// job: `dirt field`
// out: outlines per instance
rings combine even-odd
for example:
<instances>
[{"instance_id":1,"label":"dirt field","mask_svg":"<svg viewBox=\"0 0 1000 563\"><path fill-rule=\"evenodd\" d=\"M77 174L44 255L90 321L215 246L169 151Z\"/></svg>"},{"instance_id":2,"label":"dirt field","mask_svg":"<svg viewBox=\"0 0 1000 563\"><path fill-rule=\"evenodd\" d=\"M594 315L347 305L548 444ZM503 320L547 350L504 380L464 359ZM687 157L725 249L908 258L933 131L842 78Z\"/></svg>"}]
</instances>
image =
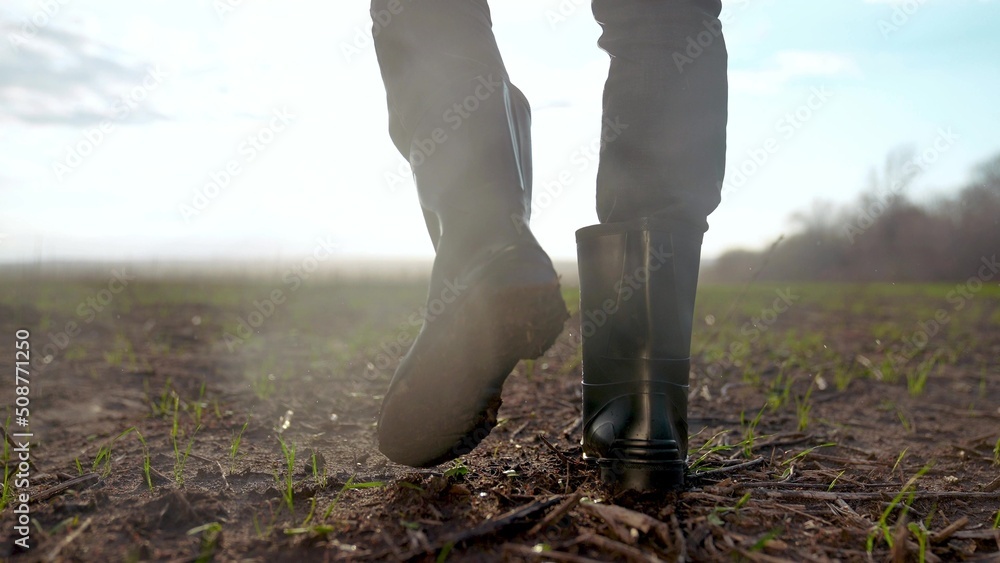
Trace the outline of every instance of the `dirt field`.
<instances>
[{"instance_id":1,"label":"dirt field","mask_svg":"<svg viewBox=\"0 0 1000 563\"><path fill-rule=\"evenodd\" d=\"M206 279L182 282L145 279L139 271L110 271L100 277L67 281L14 276L0 278L0 329L5 378L0 390L0 421L10 433L23 432L15 412L15 345L17 329L30 330L30 488L17 488L18 452L6 447L0 556L11 561L231 560L296 561L355 559L582 561L590 560L997 561L1000 554L1000 286L975 280L955 286L858 286L704 287L699 295L691 391L692 471L689 490L676 495L614 496L596 481L596 470L580 461L580 316L576 291L565 291L574 315L560 339L544 358L520 364L505 389L500 425L475 452L459 462L424 471L390 464L374 447L374 422L388 379L420 325L423 285L290 278L247 282ZM18 494L30 493L30 550L16 546Z\"/></svg>"}]
</instances>

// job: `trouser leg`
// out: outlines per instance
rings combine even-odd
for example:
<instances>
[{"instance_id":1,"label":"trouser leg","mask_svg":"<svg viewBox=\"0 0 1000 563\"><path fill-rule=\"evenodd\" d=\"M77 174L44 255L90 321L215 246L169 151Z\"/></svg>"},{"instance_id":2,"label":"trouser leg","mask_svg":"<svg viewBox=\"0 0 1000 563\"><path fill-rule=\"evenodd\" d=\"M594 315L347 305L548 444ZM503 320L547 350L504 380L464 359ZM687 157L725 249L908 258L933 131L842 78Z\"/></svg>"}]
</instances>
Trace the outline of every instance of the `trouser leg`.
<instances>
[{"instance_id":1,"label":"trouser leg","mask_svg":"<svg viewBox=\"0 0 1000 563\"><path fill-rule=\"evenodd\" d=\"M601 222L623 221L652 215L703 231L707 230L706 218L719 204L725 165L727 108L727 53L720 22L721 0L593 0L592 9L603 30L599 43L612 57L603 100L602 146L597 184L597 210Z\"/></svg>"},{"instance_id":2,"label":"trouser leg","mask_svg":"<svg viewBox=\"0 0 1000 563\"><path fill-rule=\"evenodd\" d=\"M496 423L503 383L519 360L536 358L556 340L568 315L553 265L528 229L531 177L530 110L524 97L509 81L492 33L486 0L375 0L372 5L376 48L387 93L392 140L411 166L424 215L436 252L428 293L427 316L413 345L401 361L383 399L378 425L379 449L393 461L415 466L434 465L465 454L477 445Z\"/></svg>"},{"instance_id":3,"label":"trouser leg","mask_svg":"<svg viewBox=\"0 0 1000 563\"><path fill-rule=\"evenodd\" d=\"M530 109L522 93L510 83L493 34L489 8L486 0L373 0L371 8L376 51L387 95L390 135L397 149L412 165L426 222L436 249L439 245L444 222L462 222L451 230L466 230L469 223L494 233L526 222L531 200Z\"/></svg>"}]
</instances>

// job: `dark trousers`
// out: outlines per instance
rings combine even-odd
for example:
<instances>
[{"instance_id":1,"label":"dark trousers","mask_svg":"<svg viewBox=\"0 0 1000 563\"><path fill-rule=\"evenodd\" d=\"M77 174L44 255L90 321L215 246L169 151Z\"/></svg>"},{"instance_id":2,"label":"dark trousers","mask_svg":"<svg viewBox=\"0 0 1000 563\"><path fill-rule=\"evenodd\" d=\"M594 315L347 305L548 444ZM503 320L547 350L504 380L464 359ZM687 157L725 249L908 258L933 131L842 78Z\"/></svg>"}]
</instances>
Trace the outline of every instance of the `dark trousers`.
<instances>
[{"instance_id":1,"label":"dark trousers","mask_svg":"<svg viewBox=\"0 0 1000 563\"><path fill-rule=\"evenodd\" d=\"M663 217L682 228L705 232L708 215L719 205L725 166L727 107L727 54L720 23L721 0L592 0L593 13L604 30L598 44L612 56L604 92L601 153L597 180L597 211L600 222L614 222L649 216ZM454 96L457 84L464 98L469 81L481 77L509 80L493 34L487 0L371 0L376 51L387 93L390 137L405 158L411 158L415 133L428 112Z\"/></svg>"}]
</instances>

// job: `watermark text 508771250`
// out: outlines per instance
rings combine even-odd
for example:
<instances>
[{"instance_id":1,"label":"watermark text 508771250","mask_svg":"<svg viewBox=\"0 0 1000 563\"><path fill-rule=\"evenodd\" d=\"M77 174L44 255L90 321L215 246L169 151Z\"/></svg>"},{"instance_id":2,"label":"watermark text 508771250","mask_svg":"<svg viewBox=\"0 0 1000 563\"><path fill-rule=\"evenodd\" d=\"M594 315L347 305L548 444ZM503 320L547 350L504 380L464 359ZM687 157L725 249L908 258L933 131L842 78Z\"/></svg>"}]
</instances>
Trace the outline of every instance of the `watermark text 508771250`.
<instances>
[{"instance_id":1,"label":"watermark text 508771250","mask_svg":"<svg viewBox=\"0 0 1000 563\"><path fill-rule=\"evenodd\" d=\"M17 491L12 503L14 507L14 544L23 549L30 549L30 495L29 491L30 481L30 455L29 442L32 434L29 430L30 406L30 361L31 357L30 342L30 332L25 329L20 329L15 332L14 399L14 421L18 428L10 434L15 446L12 449L10 462L15 464L13 485Z\"/></svg>"}]
</instances>

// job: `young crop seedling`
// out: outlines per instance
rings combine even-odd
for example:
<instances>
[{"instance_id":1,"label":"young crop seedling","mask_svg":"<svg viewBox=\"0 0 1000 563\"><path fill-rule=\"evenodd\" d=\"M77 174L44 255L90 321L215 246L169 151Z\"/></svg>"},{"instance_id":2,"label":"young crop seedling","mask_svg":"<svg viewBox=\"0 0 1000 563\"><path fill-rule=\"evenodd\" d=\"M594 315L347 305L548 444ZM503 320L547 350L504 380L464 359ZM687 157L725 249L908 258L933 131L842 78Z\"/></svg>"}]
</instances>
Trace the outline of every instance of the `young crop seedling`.
<instances>
[{"instance_id":1,"label":"young crop seedling","mask_svg":"<svg viewBox=\"0 0 1000 563\"><path fill-rule=\"evenodd\" d=\"M173 469L174 477L176 484L183 485L184 479L184 469L188 460L197 432L202 428L198 425L192 433L189 438L186 446L182 452L180 449L177 434L172 435L172 444L175 456L175 461Z\"/></svg>"},{"instance_id":2,"label":"young crop seedling","mask_svg":"<svg viewBox=\"0 0 1000 563\"><path fill-rule=\"evenodd\" d=\"M781 463L782 466L787 466L787 469L783 472L782 479L788 478L791 474L793 470L793 465L804 458L817 449L825 447L833 447L837 444L833 442L828 442L823 444L822 444L806 449Z\"/></svg>"},{"instance_id":3,"label":"young crop seedling","mask_svg":"<svg viewBox=\"0 0 1000 563\"><path fill-rule=\"evenodd\" d=\"M0 512L4 509L14 497L14 481L13 476L15 472L14 467L4 464L4 473L2 485L2 491L0 491Z\"/></svg>"},{"instance_id":4,"label":"young crop seedling","mask_svg":"<svg viewBox=\"0 0 1000 563\"><path fill-rule=\"evenodd\" d=\"M255 376L250 376L248 371L248 375L252 382L252 387L255 394L262 400L267 400L276 392L276 379L274 374L261 372Z\"/></svg>"},{"instance_id":5,"label":"young crop seedling","mask_svg":"<svg viewBox=\"0 0 1000 563\"><path fill-rule=\"evenodd\" d=\"M436 563L444 563L447 559L455 544L455 542L448 541L442 548L434 562Z\"/></svg>"},{"instance_id":6,"label":"young crop seedling","mask_svg":"<svg viewBox=\"0 0 1000 563\"><path fill-rule=\"evenodd\" d=\"M195 559L195 563L206 563L212 561L219 546L222 530L222 526L217 522L212 522L192 529L187 532L188 536L200 535L200 549L199 554Z\"/></svg>"},{"instance_id":7,"label":"young crop seedling","mask_svg":"<svg viewBox=\"0 0 1000 563\"><path fill-rule=\"evenodd\" d=\"M853 380L854 375L850 366L838 361L835 365L833 376L834 384L837 390L841 392L847 389Z\"/></svg>"},{"instance_id":8,"label":"young crop seedling","mask_svg":"<svg viewBox=\"0 0 1000 563\"><path fill-rule=\"evenodd\" d=\"M285 535L293 535L312 534L319 538L325 538L334 532L334 527L330 525L320 524L309 527L289 528L284 530Z\"/></svg>"},{"instance_id":9,"label":"young crop seedling","mask_svg":"<svg viewBox=\"0 0 1000 563\"><path fill-rule=\"evenodd\" d=\"M782 364L781 368L772 385L768 394L768 405L773 413L788 401L795 378L791 375L785 376L785 370L788 364Z\"/></svg>"},{"instance_id":10,"label":"young crop seedling","mask_svg":"<svg viewBox=\"0 0 1000 563\"><path fill-rule=\"evenodd\" d=\"M143 472L151 491L152 485L150 473L150 465L151 461L148 447L143 437L136 427L133 426L127 429L100 447L92 465L92 471L100 473L103 477L110 474L113 448L114 444L120 439L134 432L137 436L143 449ZM82 469L77 458L78 471L82 474ZM101 468L99 472L97 468Z\"/></svg>"},{"instance_id":11,"label":"young crop seedling","mask_svg":"<svg viewBox=\"0 0 1000 563\"><path fill-rule=\"evenodd\" d=\"M48 536L53 536L68 528L76 527L79 523L79 515L69 517L64 519L55 525L50 530L43 532Z\"/></svg>"},{"instance_id":12,"label":"young crop seedling","mask_svg":"<svg viewBox=\"0 0 1000 563\"><path fill-rule=\"evenodd\" d=\"M906 414L901 407L897 407L897 415L903 427L907 432L913 434L916 430L916 428L912 421Z\"/></svg>"},{"instance_id":13,"label":"young crop seedling","mask_svg":"<svg viewBox=\"0 0 1000 563\"><path fill-rule=\"evenodd\" d=\"M379 488L384 486L384 482L378 481L358 483L354 483L354 475L352 475L344 484L338 492L334 499L324 513L323 520L326 520L335 508L344 492L348 490L352 490L368 488Z\"/></svg>"},{"instance_id":14,"label":"young crop seedling","mask_svg":"<svg viewBox=\"0 0 1000 563\"><path fill-rule=\"evenodd\" d=\"M738 513L739 510L748 503L751 497L751 493L747 491L737 502L733 507L715 507L707 516L708 521L717 526L723 526L724 522L721 518L721 516L729 513Z\"/></svg>"},{"instance_id":15,"label":"young crop seedling","mask_svg":"<svg viewBox=\"0 0 1000 563\"><path fill-rule=\"evenodd\" d=\"M230 447L229 456L230 460L229 473L232 474L241 443L242 437L248 426L250 419L249 415L247 419L238 432L233 431L233 436Z\"/></svg>"},{"instance_id":16,"label":"young crop seedling","mask_svg":"<svg viewBox=\"0 0 1000 563\"><path fill-rule=\"evenodd\" d=\"M325 488L327 483L327 470L321 456L313 449L311 456L311 467L313 476L316 483L320 488Z\"/></svg>"},{"instance_id":17,"label":"young crop seedling","mask_svg":"<svg viewBox=\"0 0 1000 563\"><path fill-rule=\"evenodd\" d=\"M888 357L883 360L880 368L876 373L876 378L887 383L895 383L898 379L898 367L893 357Z\"/></svg>"},{"instance_id":18,"label":"young crop seedling","mask_svg":"<svg viewBox=\"0 0 1000 563\"><path fill-rule=\"evenodd\" d=\"M894 543L893 535L888 523L888 517L899 507L905 496L906 502L902 503L900 512L898 519L905 518L915 497L915 493L912 489L920 478L930 470L931 465L925 465L912 477L907 482L899 493L895 496L882 513L876 527L869 535L866 542L867 551L869 555L873 552L876 538L880 531L886 544L892 549Z\"/></svg>"},{"instance_id":19,"label":"young crop seedling","mask_svg":"<svg viewBox=\"0 0 1000 563\"><path fill-rule=\"evenodd\" d=\"M748 459L752 458L753 454L753 445L756 438L755 431L762 417L764 411L767 406L766 404L751 421L747 422L745 418L745 412L741 412L741 424L744 428L744 439L742 443L744 456Z\"/></svg>"},{"instance_id":20,"label":"young crop seedling","mask_svg":"<svg viewBox=\"0 0 1000 563\"><path fill-rule=\"evenodd\" d=\"M454 460L452 467L445 471L443 475L447 478L455 478L464 476L469 473L470 469L466 466L461 458Z\"/></svg>"},{"instance_id":21,"label":"young crop seedling","mask_svg":"<svg viewBox=\"0 0 1000 563\"><path fill-rule=\"evenodd\" d=\"M143 385L147 387L146 394L153 416L160 417L164 417L173 413L172 408L176 394L171 387L171 381L168 377L163 388L158 396L154 398L150 394L148 387L148 379Z\"/></svg>"},{"instance_id":22,"label":"young crop seedling","mask_svg":"<svg viewBox=\"0 0 1000 563\"><path fill-rule=\"evenodd\" d=\"M310 499L310 509L306 517L301 525L303 527L307 526L311 521L315 513L315 510L317 503L316 497L315 496Z\"/></svg>"},{"instance_id":23,"label":"young crop seedling","mask_svg":"<svg viewBox=\"0 0 1000 563\"><path fill-rule=\"evenodd\" d=\"M4 472L2 486L2 490L0 490L0 512L5 508L14 495L13 478L15 471L16 463L13 464L9 463L11 461L12 447L5 438L2 447L2 454L0 454L0 460L4 468ZM2 429L10 428L11 419L9 415ZM5 436L7 430L3 430Z\"/></svg>"},{"instance_id":24,"label":"young crop seedling","mask_svg":"<svg viewBox=\"0 0 1000 563\"><path fill-rule=\"evenodd\" d=\"M244 372L244 377L250 380L252 389L259 399L266 400L275 394L277 390L277 383L279 379L286 379L289 374L286 370L281 372L278 368L277 363L273 357L268 357L253 369L249 369Z\"/></svg>"},{"instance_id":25,"label":"young crop seedling","mask_svg":"<svg viewBox=\"0 0 1000 563\"><path fill-rule=\"evenodd\" d=\"M285 461L286 469L282 492L284 500L290 512L294 515L294 485L293 478L296 447L294 444L288 445L279 434L278 439ZM280 477L276 474L277 481L281 483Z\"/></svg>"},{"instance_id":26,"label":"young crop seedling","mask_svg":"<svg viewBox=\"0 0 1000 563\"><path fill-rule=\"evenodd\" d=\"M259 539L263 540L270 536L274 529L274 525L277 519L277 514L271 507L270 503L268 503L268 507L271 511L271 519L266 528L263 528L256 512L252 513L252 521L254 525L255 532L258 538Z\"/></svg>"},{"instance_id":27,"label":"young crop seedling","mask_svg":"<svg viewBox=\"0 0 1000 563\"><path fill-rule=\"evenodd\" d=\"M425 490L423 487L407 481L398 481L397 484L402 487L409 489L414 490L422 494Z\"/></svg>"},{"instance_id":28,"label":"young crop seedling","mask_svg":"<svg viewBox=\"0 0 1000 563\"><path fill-rule=\"evenodd\" d=\"M134 426L130 431L134 431L143 448L143 473L145 477L147 485L150 491L155 490L151 478L151 458L148 446L142 435Z\"/></svg>"},{"instance_id":29,"label":"young crop seedling","mask_svg":"<svg viewBox=\"0 0 1000 563\"><path fill-rule=\"evenodd\" d=\"M117 441L131 433L135 433L143 449L143 474L147 484L152 492L153 488L151 477L151 459L148 446L142 435L136 427L130 427L118 435L100 448L92 466L92 470L96 471L103 463L103 468L101 474L105 476L109 474L111 469L110 467L112 452L112 447ZM78 458L75 458L76 466L79 474L83 475L83 470Z\"/></svg>"},{"instance_id":30,"label":"young crop seedling","mask_svg":"<svg viewBox=\"0 0 1000 563\"><path fill-rule=\"evenodd\" d=\"M99 473L103 478L110 474L111 468L110 470L111 455L112 451L110 443L101 446L92 464L92 471ZM102 466L103 463L103 468L98 472L98 468Z\"/></svg>"},{"instance_id":31,"label":"young crop seedling","mask_svg":"<svg viewBox=\"0 0 1000 563\"><path fill-rule=\"evenodd\" d=\"M832 480L830 484L827 488L827 492L832 491L841 476L843 476L846 471L846 468L845 470L841 470L836 477Z\"/></svg>"},{"instance_id":32,"label":"young crop seedling","mask_svg":"<svg viewBox=\"0 0 1000 563\"><path fill-rule=\"evenodd\" d=\"M721 436L728 434L729 430L722 430L713 436L702 445L697 451L700 455L691 465L691 472L701 468L707 458L711 455L716 453L725 452L732 450L734 446L722 444L716 445L711 445Z\"/></svg>"},{"instance_id":33,"label":"young crop seedling","mask_svg":"<svg viewBox=\"0 0 1000 563\"><path fill-rule=\"evenodd\" d=\"M897 459L890 471L890 475L894 473L899 466L908 451L908 447L903 449L897 457Z\"/></svg>"},{"instance_id":34,"label":"young crop seedling","mask_svg":"<svg viewBox=\"0 0 1000 563\"><path fill-rule=\"evenodd\" d=\"M109 366L114 367L119 367L123 360L123 350L115 350L110 352L106 351L103 354L105 361Z\"/></svg>"},{"instance_id":35,"label":"young crop seedling","mask_svg":"<svg viewBox=\"0 0 1000 563\"><path fill-rule=\"evenodd\" d=\"M284 531L285 535L293 535L312 534L320 538L324 538L335 530L332 526L323 524L309 525L313 518L317 502L316 497L311 498L310 510L306 517L300 526L295 528L286 528Z\"/></svg>"},{"instance_id":36,"label":"young crop seedling","mask_svg":"<svg viewBox=\"0 0 1000 563\"><path fill-rule=\"evenodd\" d=\"M760 552L764 550L771 541L779 537L785 530L781 527L777 527L767 532L751 546L749 551L754 552Z\"/></svg>"},{"instance_id":37,"label":"young crop seedling","mask_svg":"<svg viewBox=\"0 0 1000 563\"><path fill-rule=\"evenodd\" d=\"M938 358L937 354L917 365L915 369L906 371L907 389L911 396L917 397L923 393L930 374L934 368Z\"/></svg>"},{"instance_id":38,"label":"young crop seedling","mask_svg":"<svg viewBox=\"0 0 1000 563\"><path fill-rule=\"evenodd\" d=\"M922 523L911 522L907 524L907 528L917 540L918 544L918 559L919 563L925 563L929 541L929 533Z\"/></svg>"},{"instance_id":39,"label":"young crop seedling","mask_svg":"<svg viewBox=\"0 0 1000 563\"><path fill-rule=\"evenodd\" d=\"M809 414L813 406L809 403L814 386L811 384L803 398L801 400L797 395L795 400L796 404L796 412L798 420L798 431L801 432L807 429L809 422Z\"/></svg>"},{"instance_id":40,"label":"young crop seedling","mask_svg":"<svg viewBox=\"0 0 1000 563\"><path fill-rule=\"evenodd\" d=\"M199 394L196 400L192 405L193 415L194 421L196 426L201 426L202 418L203 409L205 405L204 400L206 389L206 383L204 382L200 386Z\"/></svg>"}]
</instances>

